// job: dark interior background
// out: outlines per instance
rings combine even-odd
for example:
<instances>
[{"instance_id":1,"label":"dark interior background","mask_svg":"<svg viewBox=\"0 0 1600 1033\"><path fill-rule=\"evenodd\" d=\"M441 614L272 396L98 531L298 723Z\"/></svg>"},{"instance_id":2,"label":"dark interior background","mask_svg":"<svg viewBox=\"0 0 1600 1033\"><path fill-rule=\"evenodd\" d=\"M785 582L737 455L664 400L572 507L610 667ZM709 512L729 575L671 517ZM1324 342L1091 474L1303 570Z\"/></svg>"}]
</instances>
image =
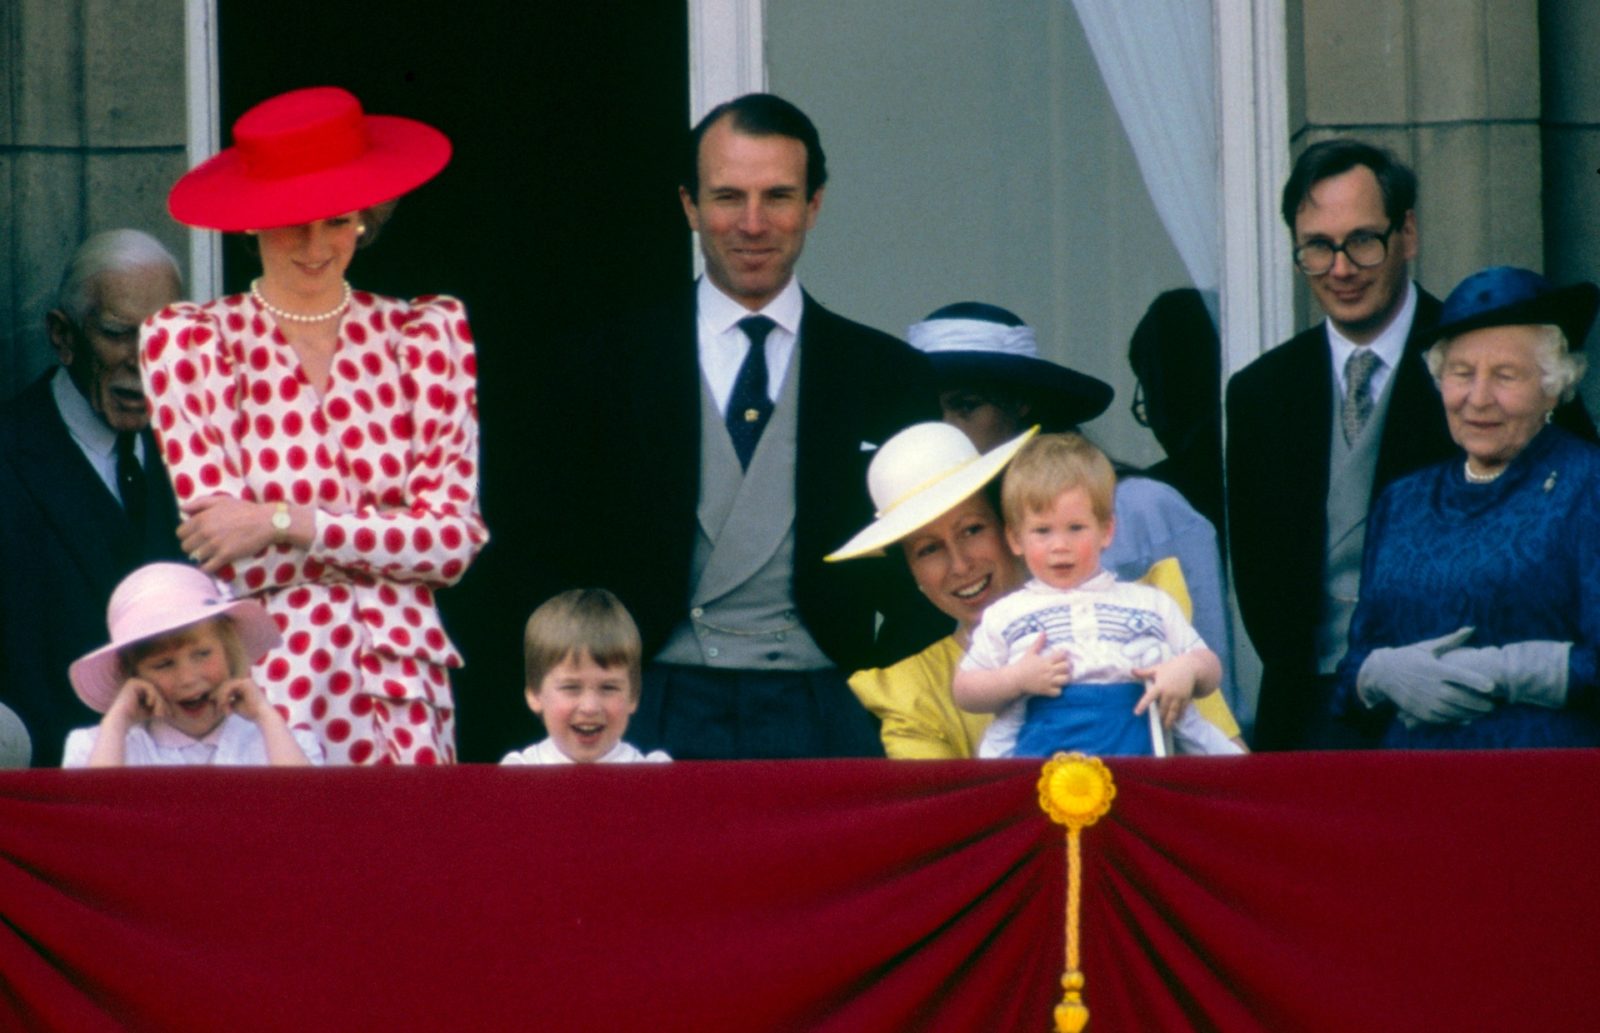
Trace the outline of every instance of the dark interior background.
<instances>
[{"instance_id":1,"label":"dark interior background","mask_svg":"<svg viewBox=\"0 0 1600 1033\"><path fill-rule=\"evenodd\" d=\"M405 199L375 245L358 253L349 275L355 286L399 297L448 292L465 301L478 347L484 512L493 540L461 584L440 594L445 618L468 666L454 674L461 759L493 762L507 749L529 743L540 730L522 700L520 631L532 604L522 573L557 543L533 543L518 533L532 507L566 504L559 485L529 483L523 469L527 453L556 443L527 439L526 411L535 401L541 366L581 322L685 281L691 270L689 236L674 190L688 117L686 4L523 4L389 0L383 4L288 0L267 4L223 0L219 5L221 104L224 126L267 96L305 85L338 85L353 91L371 113L411 116L442 129L454 142L454 160L440 176ZM225 240L225 290L244 290L260 266L238 236Z\"/></svg>"}]
</instances>

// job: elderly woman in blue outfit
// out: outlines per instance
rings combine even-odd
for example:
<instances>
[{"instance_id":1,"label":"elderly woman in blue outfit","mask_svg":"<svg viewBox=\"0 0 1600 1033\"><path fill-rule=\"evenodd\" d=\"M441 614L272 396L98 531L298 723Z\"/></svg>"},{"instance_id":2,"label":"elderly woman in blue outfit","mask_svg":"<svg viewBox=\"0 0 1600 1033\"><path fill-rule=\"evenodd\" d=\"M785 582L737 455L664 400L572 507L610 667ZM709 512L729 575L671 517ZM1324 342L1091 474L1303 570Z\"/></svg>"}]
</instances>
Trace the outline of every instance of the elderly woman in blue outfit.
<instances>
[{"instance_id":1,"label":"elderly woman in blue outfit","mask_svg":"<svg viewBox=\"0 0 1600 1033\"><path fill-rule=\"evenodd\" d=\"M1427 361L1441 392L1450 433L1465 455L1398 480L1385 491L1370 515L1360 594L1335 703L1358 719L1382 723L1384 745L1403 748L1567 747L1600 745L1600 538L1600 449L1548 424L1557 403L1571 397L1585 367L1581 349L1600 305L1600 288L1587 282L1559 288L1530 270L1496 266L1468 277L1447 297Z\"/></svg>"}]
</instances>

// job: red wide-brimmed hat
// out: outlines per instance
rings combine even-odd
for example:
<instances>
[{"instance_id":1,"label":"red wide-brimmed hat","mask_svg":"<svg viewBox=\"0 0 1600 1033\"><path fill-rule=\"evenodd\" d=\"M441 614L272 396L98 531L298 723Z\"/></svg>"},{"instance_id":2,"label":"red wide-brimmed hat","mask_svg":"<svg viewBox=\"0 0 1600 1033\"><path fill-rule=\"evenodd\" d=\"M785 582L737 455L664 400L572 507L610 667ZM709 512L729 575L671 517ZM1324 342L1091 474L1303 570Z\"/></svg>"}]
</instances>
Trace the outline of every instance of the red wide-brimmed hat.
<instances>
[{"instance_id":1,"label":"red wide-brimmed hat","mask_svg":"<svg viewBox=\"0 0 1600 1033\"><path fill-rule=\"evenodd\" d=\"M227 232L297 225L367 208L395 198L434 177L451 158L451 145L444 133L413 119L365 114L357 97L338 87L312 87L287 92L257 104L233 123L234 144L182 176L169 193L168 208L174 218L187 225Z\"/></svg>"}]
</instances>

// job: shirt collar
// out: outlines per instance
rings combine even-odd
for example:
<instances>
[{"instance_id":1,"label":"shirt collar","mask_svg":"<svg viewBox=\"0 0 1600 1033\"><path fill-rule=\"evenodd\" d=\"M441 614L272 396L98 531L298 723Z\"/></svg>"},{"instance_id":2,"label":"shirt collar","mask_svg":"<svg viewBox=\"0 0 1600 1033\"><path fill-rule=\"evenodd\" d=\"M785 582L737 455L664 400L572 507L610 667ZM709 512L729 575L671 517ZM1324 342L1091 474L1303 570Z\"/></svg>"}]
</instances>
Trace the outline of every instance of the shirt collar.
<instances>
[{"instance_id":1,"label":"shirt collar","mask_svg":"<svg viewBox=\"0 0 1600 1033\"><path fill-rule=\"evenodd\" d=\"M148 722L147 729L153 742L160 747L168 749L183 749L199 745L215 748L219 743L228 721L226 716L210 733L198 739L190 736L164 721L152 720Z\"/></svg>"},{"instance_id":2,"label":"shirt collar","mask_svg":"<svg viewBox=\"0 0 1600 1033\"><path fill-rule=\"evenodd\" d=\"M59 367L51 383L52 392L59 412L70 434L88 451L104 456L112 455L118 435L94 412L89 403L71 380L66 367Z\"/></svg>"},{"instance_id":3,"label":"shirt collar","mask_svg":"<svg viewBox=\"0 0 1600 1033\"><path fill-rule=\"evenodd\" d=\"M697 301L699 317L713 333L720 334L729 331L742 319L752 315L763 315L773 320L777 326L797 337L803 308L803 293L796 278L792 276L782 290L761 309L754 313L719 289L709 278L702 276L697 286Z\"/></svg>"},{"instance_id":4,"label":"shirt collar","mask_svg":"<svg viewBox=\"0 0 1600 1033\"><path fill-rule=\"evenodd\" d=\"M1102 569L1095 574L1078 585L1071 589L1061 589L1047 584L1036 577L1029 580L1028 587L1036 592L1053 593L1082 590L1095 591L1103 591L1110 588L1119 582L1110 570Z\"/></svg>"},{"instance_id":5,"label":"shirt collar","mask_svg":"<svg viewBox=\"0 0 1600 1033\"><path fill-rule=\"evenodd\" d=\"M1417 303L1417 290L1413 281L1407 280L1404 298L1395 316L1378 336L1366 345L1360 345L1350 340L1341 333L1330 319L1325 321L1337 381L1342 384L1345 365L1356 348L1367 347L1381 360L1388 371L1396 368L1402 357L1414 321Z\"/></svg>"}]
</instances>

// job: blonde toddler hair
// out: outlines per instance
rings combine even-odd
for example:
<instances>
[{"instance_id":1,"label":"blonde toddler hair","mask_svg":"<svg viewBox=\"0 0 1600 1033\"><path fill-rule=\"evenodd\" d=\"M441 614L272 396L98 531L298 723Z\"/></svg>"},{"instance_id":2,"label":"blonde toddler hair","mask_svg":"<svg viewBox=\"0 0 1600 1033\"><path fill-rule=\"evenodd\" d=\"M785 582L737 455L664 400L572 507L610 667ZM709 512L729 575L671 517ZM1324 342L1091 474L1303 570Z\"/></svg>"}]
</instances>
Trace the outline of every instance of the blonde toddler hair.
<instances>
[{"instance_id":1,"label":"blonde toddler hair","mask_svg":"<svg viewBox=\"0 0 1600 1033\"><path fill-rule=\"evenodd\" d=\"M1096 518L1103 524L1109 523L1113 515L1116 478L1110 462L1103 452L1078 433L1039 434L1024 445L1006 469L1001 490L1002 511L1007 527L1017 527L1028 513L1048 509L1063 492L1076 488L1085 489Z\"/></svg>"}]
</instances>

